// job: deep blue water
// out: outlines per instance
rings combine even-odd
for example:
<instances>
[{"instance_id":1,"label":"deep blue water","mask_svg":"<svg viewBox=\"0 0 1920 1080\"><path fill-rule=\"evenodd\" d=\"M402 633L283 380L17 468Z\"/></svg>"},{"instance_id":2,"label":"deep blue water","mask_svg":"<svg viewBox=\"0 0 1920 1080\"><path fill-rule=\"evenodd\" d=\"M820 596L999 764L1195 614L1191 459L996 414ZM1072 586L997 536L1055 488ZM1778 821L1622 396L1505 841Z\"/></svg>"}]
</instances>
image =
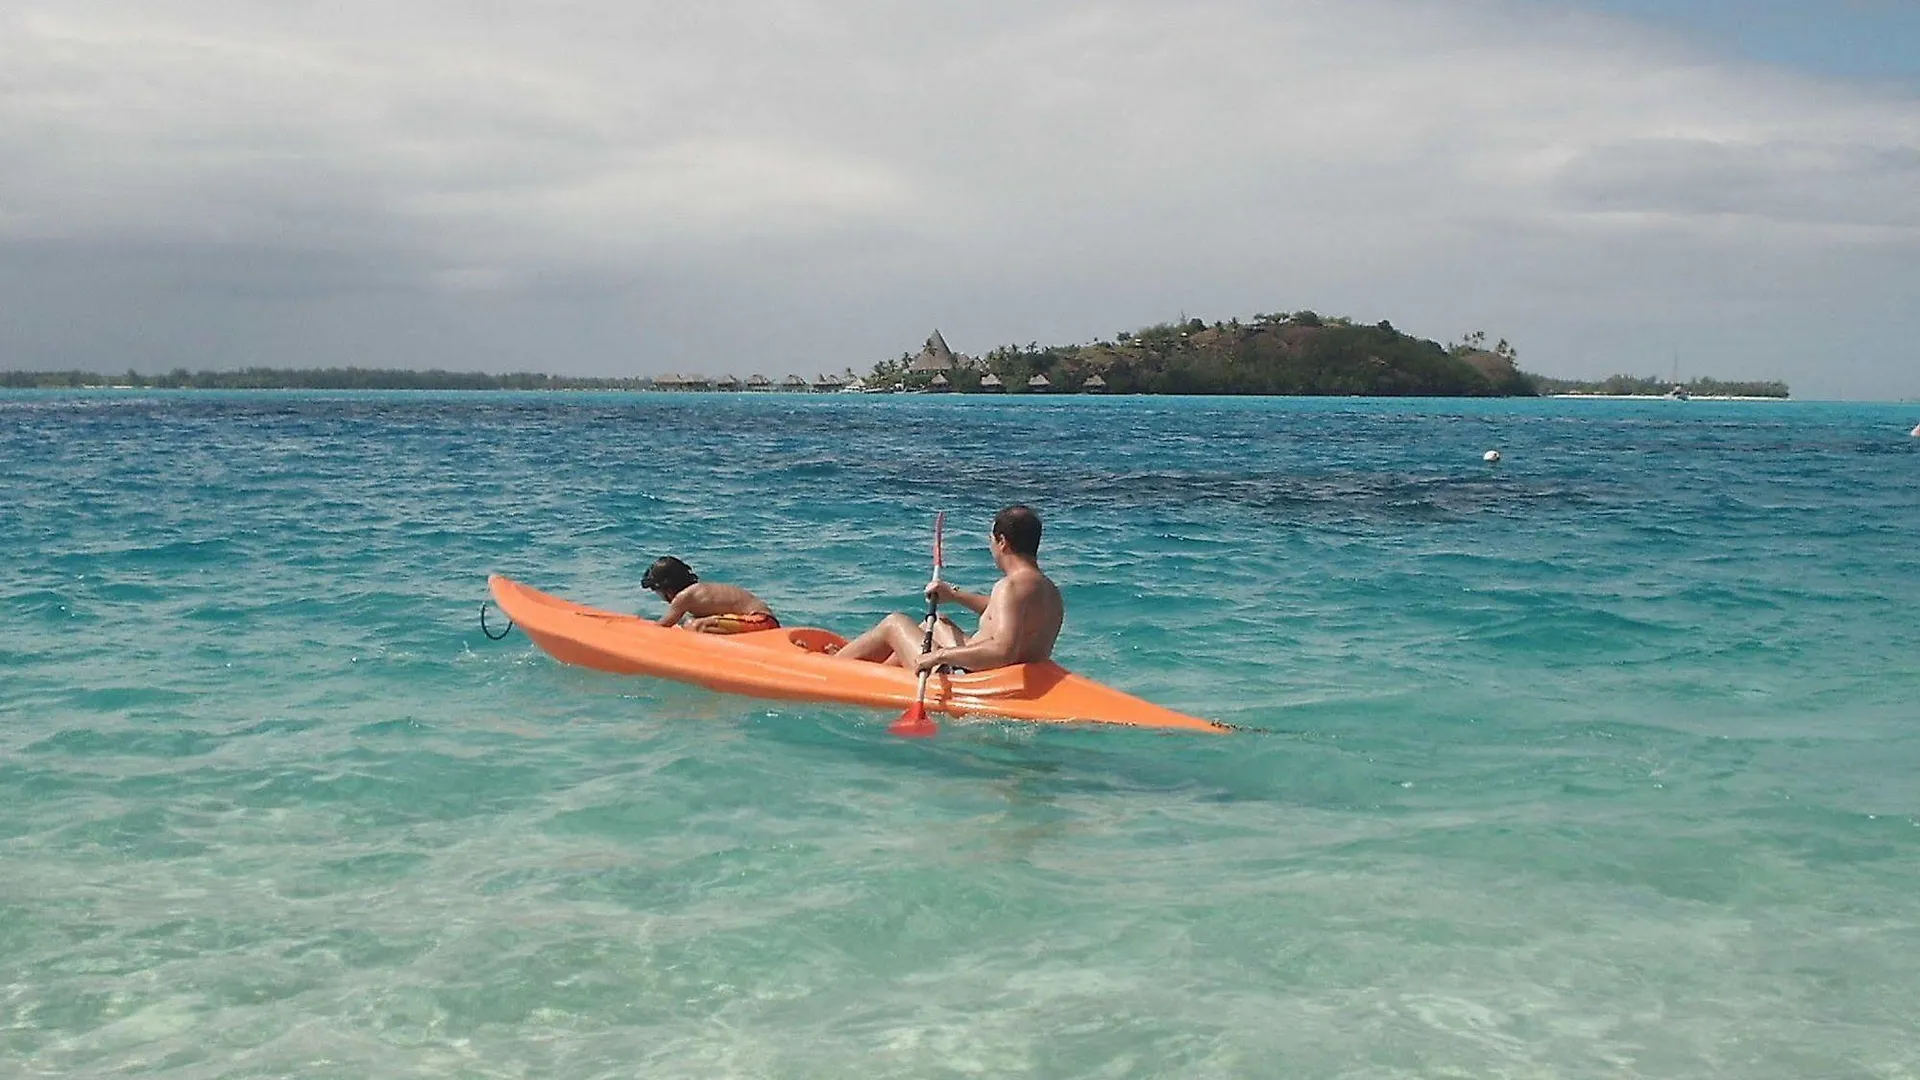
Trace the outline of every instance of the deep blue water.
<instances>
[{"instance_id":1,"label":"deep blue water","mask_svg":"<svg viewBox=\"0 0 1920 1080\"><path fill-rule=\"evenodd\" d=\"M317 1076L1392 1076L1909 1077L1920 1067L1920 448L1912 406L1728 403L89 392L0 394L0 1075ZM560 667L515 635L487 642L475 618L490 570L593 604L656 611L638 577L660 553L759 591L787 620L851 632L918 599L933 511L949 512L949 578L987 585L986 522L1010 501L1035 504L1048 523L1042 555L1070 604L1058 658L1081 672L1172 707L1252 729L1227 738L967 722L930 741L892 740L875 712L755 701Z\"/></svg>"}]
</instances>

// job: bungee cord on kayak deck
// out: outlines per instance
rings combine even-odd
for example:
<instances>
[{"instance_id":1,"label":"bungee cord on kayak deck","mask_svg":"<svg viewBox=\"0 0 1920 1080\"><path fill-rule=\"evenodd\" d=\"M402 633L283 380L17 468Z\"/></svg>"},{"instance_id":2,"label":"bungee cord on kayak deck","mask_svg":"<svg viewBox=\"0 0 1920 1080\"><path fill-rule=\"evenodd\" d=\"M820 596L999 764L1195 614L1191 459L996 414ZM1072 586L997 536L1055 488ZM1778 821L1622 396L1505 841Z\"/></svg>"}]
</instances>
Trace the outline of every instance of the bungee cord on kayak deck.
<instances>
[{"instance_id":1,"label":"bungee cord on kayak deck","mask_svg":"<svg viewBox=\"0 0 1920 1080\"><path fill-rule=\"evenodd\" d=\"M498 641L503 639L512 631L514 624L510 616L506 625L497 636L489 630L487 623L487 610L490 602L484 601L480 606L480 623L483 634L490 640Z\"/></svg>"}]
</instances>

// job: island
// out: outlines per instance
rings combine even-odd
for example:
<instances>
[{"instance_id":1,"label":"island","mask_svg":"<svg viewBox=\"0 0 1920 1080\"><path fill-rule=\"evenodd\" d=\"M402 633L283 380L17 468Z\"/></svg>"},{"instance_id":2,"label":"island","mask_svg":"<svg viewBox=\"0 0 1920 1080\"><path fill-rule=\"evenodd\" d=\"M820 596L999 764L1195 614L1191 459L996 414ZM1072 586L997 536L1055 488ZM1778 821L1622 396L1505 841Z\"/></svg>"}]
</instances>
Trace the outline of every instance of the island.
<instances>
[{"instance_id":1,"label":"island","mask_svg":"<svg viewBox=\"0 0 1920 1080\"><path fill-rule=\"evenodd\" d=\"M1401 333L1386 320L1369 326L1301 311L1211 323L1195 318L1158 324L1085 345L1000 347L977 359L953 353L936 329L919 354L878 363L864 382L868 388L943 392L1271 395L1459 396L1527 396L1536 392L1529 378L1517 369L1517 353L1503 340L1489 350L1481 333L1451 347Z\"/></svg>"},{"instance_id":2,"label":"island","mask_svg":"<svg viewBox=\"0 0 1920 1080\"><path fill-rule=\"evenodd\" d=\"M1517 351L1504 338L1489 346L1485 331L1476 331L1449 345L1404 334L1385 321L1365 325L1344 317L1323 317L1310 310L1212 322L1185 318L1115 335L1113 339L1069 346L1002 346L977 359L952 352L937 328L919 352L876 364L860 387L869 391L1016 393L1118 393L1222 395L1507 397L1540 395L1664 397L1786 398L1789 390L1782 382L1730 382L1701 377L1685 383L1622 375L1591 381L1554 379L1520 370Z\"/></svg>"}]
</instances>

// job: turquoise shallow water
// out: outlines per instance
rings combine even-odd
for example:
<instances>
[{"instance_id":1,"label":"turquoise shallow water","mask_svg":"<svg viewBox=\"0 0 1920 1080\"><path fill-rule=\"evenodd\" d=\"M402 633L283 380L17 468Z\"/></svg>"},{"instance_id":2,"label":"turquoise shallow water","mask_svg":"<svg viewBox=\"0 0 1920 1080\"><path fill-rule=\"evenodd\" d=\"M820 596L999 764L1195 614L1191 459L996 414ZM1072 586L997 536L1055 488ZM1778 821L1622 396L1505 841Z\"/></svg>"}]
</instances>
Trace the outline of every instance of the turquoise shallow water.
<instances>
[{"instance_id":1,"label":"turquoise shallow water","mask_svg":"<svg viewBox=\"0 0 1920 1080\"><path fill-rule=\"evenodd\" d=\"M1290 1076L1912 1077L1920 1070L1920 452L1911 407L1736 403L890 399L655 395L20 394L0 402L0 1076ZM971 722L927 742L891 740L873 712L753 701L556 666L519 635L489 643L475 617L492 569L586 602L654 610L636 581L666 551L761 591L787 619L852 631L915 599L933 510L950 512L950 577L983 585L990 511L1018 499L1047 515L1045 555L1071 606L1060 658L1080 671L1170 706L1257 729L1225 739Z\"/></svg>"}]
</instances>

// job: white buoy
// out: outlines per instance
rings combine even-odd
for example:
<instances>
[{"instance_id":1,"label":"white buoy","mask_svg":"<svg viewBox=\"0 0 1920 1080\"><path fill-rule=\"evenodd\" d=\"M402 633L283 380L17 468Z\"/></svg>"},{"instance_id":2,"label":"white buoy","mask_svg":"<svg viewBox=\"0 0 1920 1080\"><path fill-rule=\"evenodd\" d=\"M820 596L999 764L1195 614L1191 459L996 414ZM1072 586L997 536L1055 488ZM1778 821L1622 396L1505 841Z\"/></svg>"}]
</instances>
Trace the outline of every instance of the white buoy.
<instances>
[{"instance_id":1,"label":"white buoy","mask_svg":"<svg viewBox=\"0 0 1920 1080\"><path fill-rule=\"evenodd\" d=\"M1497 450L1488 450L1483 455L1483 461L1490 463L1497 463L1501 460L1502 454Z\"/></svg>"}]
</instances>

